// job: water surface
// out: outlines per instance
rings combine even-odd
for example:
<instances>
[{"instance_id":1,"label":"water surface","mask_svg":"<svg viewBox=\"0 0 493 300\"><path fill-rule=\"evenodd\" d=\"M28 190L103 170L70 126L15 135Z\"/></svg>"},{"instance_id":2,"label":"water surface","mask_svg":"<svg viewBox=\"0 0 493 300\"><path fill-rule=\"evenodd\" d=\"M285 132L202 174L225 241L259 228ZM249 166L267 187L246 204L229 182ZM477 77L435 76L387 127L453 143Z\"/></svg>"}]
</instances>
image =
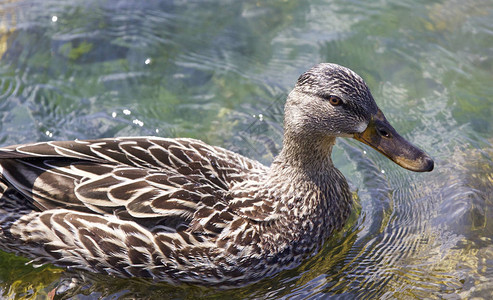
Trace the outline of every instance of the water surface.
<instances>
[{"instance_id":1,"label":"water surface","mask_svg":"<svg viewBox=\"0 0 493 300\"><path fill-rule=\"evenodd\" d=\"M0 146L38 141L152 135L167 137L193 137L243 154L269 165L282 146L282 114L285 97L303 71L320 62L333 62L352 68L367 81L379 106L401 134L436 158L435 171L425 174L416 174L402 169L371 149L354 141L341 139L334 150L333 159L351 184L356 202L354 212L346 227L327 242L322 252L298 268L240 289L225 291L186 286L173 287L138 279L117 279L102 275L69 272L52 266L34 268L22 258L0 252L0 293L4 298L43 297L56 287L65 296L81 299L129 297L154 298L328 298L442 298L453 299L477 297L487 299L493 297L493 85L493 0L410 1L284 1L82 1L2 0L0 7ZM71 285L74 276L83 280Z\"/></svg>"}]
</instances>

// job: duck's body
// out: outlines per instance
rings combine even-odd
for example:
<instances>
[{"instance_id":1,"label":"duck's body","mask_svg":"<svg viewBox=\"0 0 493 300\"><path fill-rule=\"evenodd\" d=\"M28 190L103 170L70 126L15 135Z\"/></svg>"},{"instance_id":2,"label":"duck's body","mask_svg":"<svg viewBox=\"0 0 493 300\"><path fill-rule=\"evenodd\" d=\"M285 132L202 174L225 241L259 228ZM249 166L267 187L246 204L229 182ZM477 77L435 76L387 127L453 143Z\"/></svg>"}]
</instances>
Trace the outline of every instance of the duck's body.
<instances>
[{"instance_id":1,"label":"duck's body","mask_svg":"<svg viewBox=\"0 0 493 300\"><path fill-rule=\"evenodd\" d=\"M236 285L253 281L286 268L298 265L307 253L312 253L333 231L342 225L350 211L350 197L345 178L329 164L319 179L285 166L282 162L275 162L271 170L257 162L221 148L210 146L198 140L153 138L106 139L90 141L52 142L3 148L0 157L14 158L2 163L3 180L9 182L4 198L0 236L0 247L31 257L40 262L52 262L61 266L81 268L96 272L106 272L120 276L136 276L151 277L161 281L198 283ZM330 196L338 194L337 204ZM325 185L333 181L336 185Z\"/></svg>"},{"instance_id":2,"label":"duck's body","mask_svg":"<svg viewBox=\"0 0 493 300\"><path fill-rule=\"evenodd\" d=\"M315 253L329 236L343 225L350 212L351 198L346 179L332 164L330 154L336 136L353 136L373 146L401 165L417 171L430 171L433 167L431 159L408 143L403 154L386 152L380 140L377 144L368 133L369 128L384 137L380 122L387 126L362 79L353 72L337 65L321 64L301 76L286 105L284 148L269 168L257 162L227 150L190 139L140 138L121 138L86 141L52 142L7 147L0 150L0 248L33 258L34 261L124 276L152 277L157 280L175 283L183 282L207 285L236 286L248 283L300 264L303 258ZM391 127L384 127L400 143L399 137Z\"/></svg>"}]
</instances>

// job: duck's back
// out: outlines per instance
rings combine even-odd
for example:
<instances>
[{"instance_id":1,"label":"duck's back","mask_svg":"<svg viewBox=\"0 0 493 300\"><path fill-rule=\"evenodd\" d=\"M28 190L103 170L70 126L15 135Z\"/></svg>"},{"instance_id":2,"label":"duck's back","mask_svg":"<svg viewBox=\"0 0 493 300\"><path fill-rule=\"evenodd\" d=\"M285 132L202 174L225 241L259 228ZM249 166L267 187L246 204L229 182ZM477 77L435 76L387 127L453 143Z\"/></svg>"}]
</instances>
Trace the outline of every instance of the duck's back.
<instances>
[{"instance_id":1,"label":"duck's back","mask_svg":"<svg viewBox=\"0 0 493 300\"><path fill-rule=\"evenodd\" d=\"M175 251L199 245L206 256L210 235L219 234L221 229L201 226L205 239L187 229L202 218L210 218L210 214L221 212L227 205L227 193L232 186L246 180L256 180L265 175L267 168L259 163L227 150L192 139L149 138L120 138L85 141L51 142L7 147L0 150L0 241L0 248L63 265L87 266L91 270L114 272L121 265L121 272L133 276L154 276L165 273L155 269L178 270L180 266L167 266L166 263L179 263L175 261L164 262ZM122 262L105 262L97 259L102 255L111 256ZM132 266L145 264L152 266L151 271L141 267L132 272ZM91 257L97 261L90 262Z\"/></svg>"},{"instance_id":2,"label":"duck's back","mask_svg":"<svg viewBox=\"0 0 493 300\"><path fill-rule=\"evenodd\" d=\"M28 198L32 199L37 207L41 210L51 209L60 207L94 211L111 209L122 205L128 208L146 207L147 199L156 199L155 204L172 209L172 204L169 200L174 198L184 200L189 197L192 202L205 201L185 192L200 192L211 202L210 196L226 191L234 184L260 176L267 169L262 164L222 148L210 146L198 140L189 139L139 138L116 138L86 141L50 142L16 146L0 149L0 165L2 173L0 178ZM156 214L151 211L135 211L136 214L146 214L149 218ZM179 209L180 205L176 203L175 209Z\"/></svg>"}]
</instances>

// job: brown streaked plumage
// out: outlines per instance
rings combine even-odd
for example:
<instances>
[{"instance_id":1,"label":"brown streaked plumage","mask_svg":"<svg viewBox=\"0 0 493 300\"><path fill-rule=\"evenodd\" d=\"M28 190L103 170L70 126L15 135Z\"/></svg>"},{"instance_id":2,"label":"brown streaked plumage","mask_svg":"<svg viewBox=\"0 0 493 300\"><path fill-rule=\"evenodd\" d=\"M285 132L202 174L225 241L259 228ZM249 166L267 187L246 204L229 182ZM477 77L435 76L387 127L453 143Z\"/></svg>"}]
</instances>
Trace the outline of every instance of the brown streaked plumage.
<instances>
[{"instance_id":1,"label":"brown streaked plumage","mask_svg":"<svg viewBox=\"0 0 493 300\"><path fill-rule=\"evenodd\" d=\"M187 283L225 287L244 285L300 264L303 259L316 253L327 238L343 225L351 210L351 197L345 177L333 166L330 156L336 137L354 137L370 145L404 167L416 171L430 171L434 168L431 158L398 135L382 115L363 79L349 69L333 64L319 64L302 75L286 101L283 150L269 167L230 151L191 139L171 139L152 137L120 138L79 141L38 143L0 148L0 248L32 258L35 263L52 263L59 266L112 274L123 277L138 276L174 283Z\"/></svg>"}]
</instances>

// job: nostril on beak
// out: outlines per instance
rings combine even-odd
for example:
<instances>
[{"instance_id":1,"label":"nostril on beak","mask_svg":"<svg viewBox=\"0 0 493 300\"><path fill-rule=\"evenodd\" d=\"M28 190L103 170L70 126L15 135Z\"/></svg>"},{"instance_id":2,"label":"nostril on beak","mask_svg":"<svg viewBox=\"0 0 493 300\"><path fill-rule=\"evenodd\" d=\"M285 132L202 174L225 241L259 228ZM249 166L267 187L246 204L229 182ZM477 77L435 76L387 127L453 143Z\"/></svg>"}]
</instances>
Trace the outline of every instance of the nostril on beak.
<instances>
[{"instance_id":1,"label":"nostril on beak","mask_svg":"<svg viewBox=\"0 0 493 300\"><path fill-rule=\"evenodd\" d=\"M390 137L390 133L388 131L383 128L379 128L378 131L379 134L384 137L388 138Z\"/></svg>"}]
</instances>

